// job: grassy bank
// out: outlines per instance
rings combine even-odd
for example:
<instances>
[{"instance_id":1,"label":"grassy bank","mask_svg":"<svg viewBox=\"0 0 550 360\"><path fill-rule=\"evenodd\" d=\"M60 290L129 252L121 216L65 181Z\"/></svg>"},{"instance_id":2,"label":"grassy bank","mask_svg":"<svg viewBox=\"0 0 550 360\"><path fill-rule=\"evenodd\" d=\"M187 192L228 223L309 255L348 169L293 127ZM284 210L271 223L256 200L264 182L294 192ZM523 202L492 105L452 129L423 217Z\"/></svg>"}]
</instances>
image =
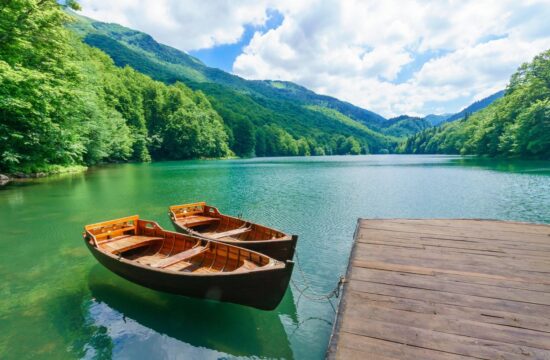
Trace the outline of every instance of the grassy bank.
<instances>
[{"instance_id":1,"label":"grassy bank","mask_svg":"<svg viewBox=\"0 0 550 360\"><path fill-rule=\"evenodd\" d=\"M11 179L38 178L57 174L74 173L86 171L88 167L81 165L72 165L68 166L56 165L49 165L45 166L24 169L18 172L5 174Z\"/></svg>"}]
</instances>

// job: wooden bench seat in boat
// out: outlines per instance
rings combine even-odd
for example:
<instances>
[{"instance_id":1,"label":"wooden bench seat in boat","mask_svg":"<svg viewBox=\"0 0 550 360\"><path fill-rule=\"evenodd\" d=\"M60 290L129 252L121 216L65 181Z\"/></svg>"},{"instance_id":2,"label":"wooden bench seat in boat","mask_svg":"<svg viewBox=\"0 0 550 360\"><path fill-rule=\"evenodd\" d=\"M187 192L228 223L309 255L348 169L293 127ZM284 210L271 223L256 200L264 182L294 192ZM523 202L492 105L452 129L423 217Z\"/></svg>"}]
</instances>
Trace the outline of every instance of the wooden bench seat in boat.
<instances>
[{"instance_id":1,"label":"wooden bench seat in boat","mask_svg":"<svg viewBox=\"0 0 550 360\"><path fill-rule=\"evenodd\" d=\"M158 268L165 268L184 260L195 256L207 251L209 246L196 246L192 248L160 260L156 262L150 264L150 266Z\"/></svg>"},{"instance_id":2,"label":"wooden bench seat in boat","mask_svg":"<svg viewBox=\"0 0 550 360\"><path fill-rule=\"evenodd\" d=\"M222 213L216 208L204 202L198 202L187 204L169 206L169 214L172 224L177 232L187 234L192 234L203 238L258 251L260 249L263 254L281 261L291 260L294 255L297 240L297 236L292 236L275 229L237 217L226 215Z\"/></svg>"},{"instance_id":3,"label":"wooden bench seat in boat","mask_svg":"<svg viewBox=\"0 0 550 360\"><path fill-rule=\"evenodd\" d=\"M229 237L246 233L251 231L251 228L238 228L231 230L227 231L218 233L211 233L207 236L214 239L220 239L225 237Z\"/></svg>"},{"instance_id":4,"label":"wooden bench seat in boat","mask_svg":"<svg viewBox=\"0 0 550 360\"><path fill-rule=\"evenodd\" d=\"M244 260L243 265L242 265L234 271L237 272L245 272L254 270L259 267L258 266L252 262L248 260Z\"/></svg>"},{"instance_id":5,"label":"wooden bench seat in boat","mask_svg":"<svg viewBox=\"0 0 550 360\"><path fill-rule=\"evenodd\" d=\"M158 237L145 236L131 235L123 235L121 236L101 241L98 242L98 246L114 254L120 253L136 248L146 245L152 242L162 240L162 238Z\"/></svg>"},{"instance_id":6,"label":"wooden bench seat in boat","mask_svg":"<svg viewBox=\"0 0 550 360\"><path fill-rule=\"evenodd\" d=\"M197 215L191 215L193 216L188 216L183 218L177 219L177 223L184 226L188 227L192 227L201 225L205 225L217 222L221 221L220 220L219 218L210 217Z\"/></svg>"}]
</instances>

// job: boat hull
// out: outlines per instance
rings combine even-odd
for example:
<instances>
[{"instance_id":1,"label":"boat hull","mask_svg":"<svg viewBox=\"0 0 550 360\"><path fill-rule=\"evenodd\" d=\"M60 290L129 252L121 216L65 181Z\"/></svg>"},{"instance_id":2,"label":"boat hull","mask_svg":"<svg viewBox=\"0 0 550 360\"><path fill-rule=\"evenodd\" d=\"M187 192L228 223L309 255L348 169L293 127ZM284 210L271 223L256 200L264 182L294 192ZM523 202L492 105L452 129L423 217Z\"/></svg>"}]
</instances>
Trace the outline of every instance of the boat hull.
<instances>
[{"instance_id":1,"label":"boat hull","mask_svg":"<svg viewBox=\"0 0 550 360\"><path fill-rule=\"evenodd\" d=\"M128 280L143 286L156 290L190 297L227 302L248 306L264 310L274 310L280 302L288 286L294 265L293 261L287 261L284 268L266 269L244 273L200 274L187 273L153 269L147 266L141 265L126 259L102 252L85 240L86 245L97 261L111 271Z\"/></svg>"},{"instance_id":2,"label":"boat hull","mask_svg":"<svg viewBox=\"0 0 550 360\"><path fill-rule=\"evenodd\" d=\"M293 236L288 238L277 240L240 241L231 241L220 239L216 239L206 236L201 233L182 226L178 224L171 218L171 221L175 230L180 233L194 235L206 239L240 247L261 253L277 260L282 261L292 260L294 255L297 241L297 236Z\"/></svg>"}]
</instances>

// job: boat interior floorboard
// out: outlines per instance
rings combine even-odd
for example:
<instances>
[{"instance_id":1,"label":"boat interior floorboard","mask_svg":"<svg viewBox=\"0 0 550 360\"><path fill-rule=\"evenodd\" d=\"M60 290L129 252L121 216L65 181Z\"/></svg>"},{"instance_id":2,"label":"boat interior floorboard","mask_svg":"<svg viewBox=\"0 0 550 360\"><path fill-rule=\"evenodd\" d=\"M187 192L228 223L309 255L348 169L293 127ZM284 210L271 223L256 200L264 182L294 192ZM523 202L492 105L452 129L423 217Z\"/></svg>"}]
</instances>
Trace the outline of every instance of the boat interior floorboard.
<instances>
[{"instance_id":1,"label":"boat interior floorboard","mask_svg":"<svg viewBox=\"0 0 550 360\"><path fill-rule=\"evenodd\" d=\"M208 246L196 246L192 248L184 251L183 251L171 256L166 257L154 263L150 263L152 267L165 268L182 261L193 257L204 252L208 251Z\"/></svg>"},{"instance_id":2,"label":"boat interior floorboard","mask_svg":"<svg viewBox=\"0 0 550 360\"><path fill-rule=\"evenodd\" d=\"M230 238L234 236L243 234L247 233L251 231L251 228L239 228L235 229L222 232L214 232L209 235L211 238L216 239L226 238Z\"/></svg>"},{"instance_id":3,"label":"boat interior floorboard","mask_svg":"<svg viewBox=\"0 0 550 360\"><path fill-rule=\"evenodd\" d=\"M102 243L99 244L99 246L114 254L125 252L136 248L144 246L156 241L161 241L163 238L156 237L133 235L125 235L106 240Z\"/></svg>"},{"instance_id":4,"label":"boat interior floorboard","mask_svg":"<svg viewBox=\"0 0 550 360\"><path fill-rule=\"evenodd\" d=\"M185 218L184 218L177 221L180 225L189 227L193 227L201 225L205 225L215 223L220 221L220 219L218 218L203 216L190 216Z\"/></svg>"}]
</instances>

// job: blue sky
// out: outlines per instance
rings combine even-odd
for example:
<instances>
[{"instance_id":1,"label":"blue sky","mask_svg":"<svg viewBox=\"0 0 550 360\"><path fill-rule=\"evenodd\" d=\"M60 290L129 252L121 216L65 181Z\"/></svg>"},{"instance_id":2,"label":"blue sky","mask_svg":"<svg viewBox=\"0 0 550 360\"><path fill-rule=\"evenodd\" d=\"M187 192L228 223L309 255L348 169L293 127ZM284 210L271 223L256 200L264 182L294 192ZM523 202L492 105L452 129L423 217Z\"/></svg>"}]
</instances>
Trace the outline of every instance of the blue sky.
<instances>
[{"instance_id":1,"label":"blue sky","mask_svg":"<svg viewBox=\"0 0 550 360\"><path fill-rule=\"evenodd\" d=\"M517 67L550 47L550 0L425 1L421 0L394 1L362 0L225 0L213 1L191 0L80 0L84 15L103 21L113 22L151 34L158 41L187 52L207 64L249 79L268 79L292 81L320 93L336 97L388 117L404 114L421 115L432 113L453 113L473 102L504 88Z\"/></svg>"},{"instance_id":2,"label":"blue sky","mask_svg":"<svg viewBox=\"0 0 550 360\"><path fill-rule=\"evenodd\" d=\"M272 9L268 9L267 14L268 18L264 24L260 25L252 25L248 24L244 26L244 31L240 39L235 44L225 44L206 49L192 50L187 53L198 58L208 66L218 68L228 72L232 72L233 64L238 55L242 54L245 46L248 45L253 36L257 32L264 33L271 29L274 29L281 25L284 18L282 14L277 11Z\"/></svg>"}]
</instances>

